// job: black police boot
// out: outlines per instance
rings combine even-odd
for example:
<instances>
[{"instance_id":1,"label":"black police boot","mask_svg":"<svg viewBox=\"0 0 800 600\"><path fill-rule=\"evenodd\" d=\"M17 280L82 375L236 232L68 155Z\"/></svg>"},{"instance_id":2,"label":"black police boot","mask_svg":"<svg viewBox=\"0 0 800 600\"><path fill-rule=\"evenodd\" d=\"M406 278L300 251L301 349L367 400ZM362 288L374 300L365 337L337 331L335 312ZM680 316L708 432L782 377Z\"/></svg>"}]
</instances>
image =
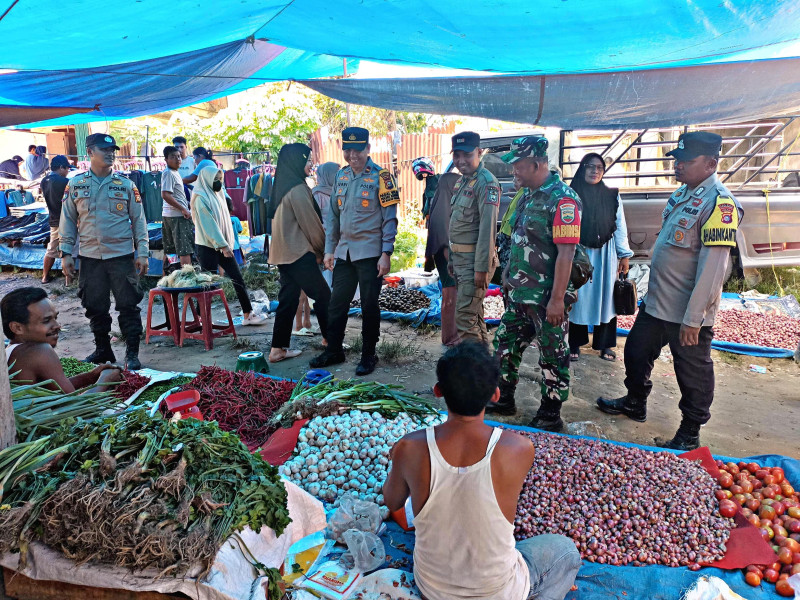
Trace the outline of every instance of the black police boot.
<instances>
[{"instance_id":1,"label":"black police boot","mask_svg":"<svg viewBox=\"0 0 800 600\"><path fill-rule=\"evenodd\" d=\"M116 358L113 352L108 334L95 334L95 351L84 359L84 362L98 364L102 364L108 362L116 362Z\"/></svg>"},{"instance_id":2,"label":"black police boot","mask_svg":"<svg viewBox=\"0 0 800 600\"><path fill-rule=\"evenodd\" d=\"M534 418L529 424L530 427L552 432L559 432L563 430L564 424L560 416L561 402L553 400L548 398L543 400Z\"/></svg>"},{"instance_id":3,"label":"black police boot","mask_svg":"<svg viewBox=\"0 0 800 600\"><path fill-rule=\"evenodd\" d=\"M360 376L364 376L369 374L374 371L378 362L378 357L374 353L367 355L363 355L355 371L355 375Z\"/></svg>"},{"instance_id":4,"label":"black police boot","mask_svg":"<svg viewBox=\"0 0 800 600\"><path fill-rule=\"evenodd\" d=\"M596 406L603 412L614 415L622 414L635 421L642 422L646 422L646 401L637 401L630 399L627 395L622 397L613 399L609 399L601 397L597 399Z\"/></svg>"},{"instance_id":5,"label":"black police boot","mask_svg":"<svg viewBox=\"0 0 800 600\"><path fill-rule=\"evenodd\" d=\"M691 419L684 415L680 425L674 437L670 440L656 440L658 446L675 450L688 451L696 449L700 446L699 435L701 424Z\"/></svg>"},{"instance_id":6,"label":"black police boot","mask_svg":"<svg viewBox=\"0 0 800 600\"><path fill-rule=\"evenodd\" d=\"M516 384L513 384L500 379L499 384L500 392L500 396L497 403L490 402L486 405L485 414L492 414L500 416L508 416L516 414L515 397Z\"/></svg>"},{"instance_id":7,"label":"black police boot","mask_svg":"<svg viewBox=\"0 0 800 600\"><path fill-rule=\"evenodd\" d=\"M333 365L345 362L346 358L343 350L333 351L325 349L322 353L309 361L309 365L313 368L319 368Z\"/></svg>"},{"instance_id":8,"label":"black police boot","mask_svg":"<svg viewBox=\"0 0 800 600\"><path fill-rule=\"evenodd\" d=\"M139 347L139 340L126 340L126 350L125 363L126 369L133 371L141 369L142 367L138 357Z\"/></svg>"}]
</instances>

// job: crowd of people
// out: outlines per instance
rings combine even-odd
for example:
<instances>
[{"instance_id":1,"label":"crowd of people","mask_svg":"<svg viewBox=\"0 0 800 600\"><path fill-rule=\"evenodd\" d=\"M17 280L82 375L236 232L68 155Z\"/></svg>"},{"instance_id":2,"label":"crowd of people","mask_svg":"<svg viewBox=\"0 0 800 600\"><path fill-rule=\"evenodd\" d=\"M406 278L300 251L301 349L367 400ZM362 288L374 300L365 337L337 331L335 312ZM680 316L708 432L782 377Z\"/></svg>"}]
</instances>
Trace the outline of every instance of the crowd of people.
<instances>
[{"instance_id":1,"label":"crowd of people","mask_svg":"<svg viewBox=\"0 0 800 600\"><path fill-rule=\"evenodd\" d=\"M47 171L50 163L47 157L47 150L45 146L41 145L31 144L28 148L28 152L25 159L18 155L16 155L9 159L0 162L0 178L24 181L35 181L41 178ZM22 171L19 169L22 165Z\"/></svg>"}]
</instances>

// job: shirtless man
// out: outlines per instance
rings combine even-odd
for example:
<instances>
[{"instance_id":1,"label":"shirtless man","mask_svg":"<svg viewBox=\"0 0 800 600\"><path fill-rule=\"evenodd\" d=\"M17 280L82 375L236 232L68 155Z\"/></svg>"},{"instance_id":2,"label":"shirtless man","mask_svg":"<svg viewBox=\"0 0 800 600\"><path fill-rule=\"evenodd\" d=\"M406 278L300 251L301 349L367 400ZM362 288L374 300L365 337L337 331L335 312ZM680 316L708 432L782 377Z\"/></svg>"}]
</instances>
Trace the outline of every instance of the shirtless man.
<instances>
[{"instance_id":1,"label":"shirtless man","mask_svg":"<svg viewBox=\"0 0 800 600\"><path fill-rule=\"evenodd\" d=\"M47 387L67 393L95 384L88 392L102 391L108 383L120 381L121 377L120 368L109 363L99 365L89 372L68 378L54 349L59 339L60 326L57 320L58 312L43 289L32 287L23 287L15 290L6 295L0 304L0 310L4 334L9 338L10 343L6 350L10 374L16 373L14 380L36 383L53 379L53 384Z\"/></svg>"},{"instance_id":2,"label":"shirtless man","mask_svg":"<svg viewBox=\"0 0 800 600\"><path fill-rule=\"evenodd\" d=\"M573 541L561 535L541 535L514 544L514 521L519 495L535 454L534 444L528 439L510 431L492 427L484 423L484 409L488 401L498 402L499 365L490 356L484 344L466 341L446 352L438 361L435 395L444 398L448 409L448 419L444 424L407 434L394 445L391 456L393 463L383 490L386 506L393 511L402 508L410 497L415 518L416 538L414 554L415 582L426 600L451 600L480 598L484 600L524 600L530 598L563 599L573 584L581 563L580 556Z\"/></svg>"}]
</instances>

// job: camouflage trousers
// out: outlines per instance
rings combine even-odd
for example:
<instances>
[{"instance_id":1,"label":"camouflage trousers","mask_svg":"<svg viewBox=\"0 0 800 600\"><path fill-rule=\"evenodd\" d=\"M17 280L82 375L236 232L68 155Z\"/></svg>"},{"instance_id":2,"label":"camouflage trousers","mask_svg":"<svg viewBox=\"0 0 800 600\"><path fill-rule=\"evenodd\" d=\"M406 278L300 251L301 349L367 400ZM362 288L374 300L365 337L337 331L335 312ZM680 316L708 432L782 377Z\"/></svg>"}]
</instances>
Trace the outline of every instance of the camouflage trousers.
<instances>
[{"instance_id":1,"label":"camouflage trousers","mask_svg":"<svg viewBox=\"0 0 800 600\"><path fill-rule=\"evenodd\" d=\"M487 289L479 288L474 285L475 273L474 269L475 253L463 253L450 251L450 262L453 266L457 288L456 309L456 324L461 340L471 340L480 342L489 345L490 339L484 318L484 311L483 302Z\"/></svg>"},{"instance_id":2,"label":"camouflage trousers","mask_svg":"<svg viewBox=\"0 0 800 600\"><path fill-rule=\"evenodd\" d=\"M538 304L524 304L511 302L503 316L494 340L495 354L500 358L501 379L514 387L519 381L518 372L524 351L535 338L540 352L539 363L542 372L541 389L542 398L563 402L568 399L570 378L569 365L569 350L566 341L568 322L566 318L560 327L554 327L546 321L546 307Z\"/></svg>"}]
</instances>

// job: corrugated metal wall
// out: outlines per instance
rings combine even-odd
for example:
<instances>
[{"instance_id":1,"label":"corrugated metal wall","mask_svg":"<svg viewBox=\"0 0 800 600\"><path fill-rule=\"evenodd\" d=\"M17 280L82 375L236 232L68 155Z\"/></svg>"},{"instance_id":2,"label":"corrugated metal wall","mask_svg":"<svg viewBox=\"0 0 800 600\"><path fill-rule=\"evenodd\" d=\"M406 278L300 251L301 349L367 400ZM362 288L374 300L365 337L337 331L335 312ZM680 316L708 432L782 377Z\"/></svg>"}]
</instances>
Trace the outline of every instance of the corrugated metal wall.
<instances>
[{"instance_id":1,"label":"corrugated metal wall","mask_svg":"<svg viewBox=\"0 0 800 600\"><path fill-rule=\"evenodd\" d=\"M425 134L406 134L401 136L397 151L396 162L392 160L392 136L371 137L371 158L378 164L393 171L397 178L401 196L399 211L401 216L414 209L422 209L422 194L424 190L424 182L418 181L412 171L413 160L423 156L431 159L438 174L449 165L449 148L450 134L428 133ZM341 137L324 137L318 129L312 136L311 142L316 164L332 161L341 165L345 164L341 149Z\"/></svg>"}]
</instances>

